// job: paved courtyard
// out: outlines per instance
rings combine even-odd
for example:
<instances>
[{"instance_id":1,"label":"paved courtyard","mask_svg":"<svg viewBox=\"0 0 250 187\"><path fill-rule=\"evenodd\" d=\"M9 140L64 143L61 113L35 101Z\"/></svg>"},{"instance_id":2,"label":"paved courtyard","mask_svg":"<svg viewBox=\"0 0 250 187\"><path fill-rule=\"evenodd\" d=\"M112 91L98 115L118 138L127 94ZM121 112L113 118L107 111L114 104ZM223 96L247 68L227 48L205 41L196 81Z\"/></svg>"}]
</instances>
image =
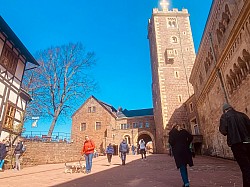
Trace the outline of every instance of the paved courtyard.
<instances>
[{"instance_id":1,"label":"paved courtyard","mask_svg":"<svg viewBox=\"0 0 250 187\"><path fill-rule=\"evenodd\" d=\"M127 187L181 187L182 183L179 172L176 168L173 158L163 154L158 154L154 155L149 155L146 161L141 161L139 155L128 155L126 166L120 166L121 162L119 156L114 156L111 166L108 166L106 157L103 156L93 159L93 170L91 174L76 173L70 174L64 174L64 164L58 164L42 165L24 168L20 171L8 170L0 173L0 187L43 187L47 186L64 187L111 187L109 186L116 187L122 186ZM217 158L201 156L194 157L194 161L195 166L189 169L189 174L190 182L192 187L208 187L212 186L225 187L240 187L242 186L240 169L234 161Z\"/></svg>"}]
</instances>

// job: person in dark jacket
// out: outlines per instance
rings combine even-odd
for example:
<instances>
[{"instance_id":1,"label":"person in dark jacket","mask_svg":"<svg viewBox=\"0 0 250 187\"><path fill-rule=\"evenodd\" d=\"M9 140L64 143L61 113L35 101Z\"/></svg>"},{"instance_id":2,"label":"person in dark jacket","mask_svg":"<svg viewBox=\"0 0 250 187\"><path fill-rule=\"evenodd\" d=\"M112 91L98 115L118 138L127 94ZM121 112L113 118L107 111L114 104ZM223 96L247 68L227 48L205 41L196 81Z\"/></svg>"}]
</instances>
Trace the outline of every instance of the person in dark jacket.
<instances>
[{"instance_id":1,"label":"person in dark jacket","mask_svg":"<svg viewBox=\"0 0 250 187\"><path fill-rule=\"evenodd\" d=\"M181 176L185 187L189 187L189 182L187 169L187 165L191 166L189 167L193 166L192 154L191 153L189 146L193 139L193 137L187 130L183 129L181 125L175 124L172 129L169 133L169 144L171 145L172 151L175 161L177 168L180 169Z\"/></svg>"},{"instance_id":2,"label":"person in dark jacket","mask_svg":"<svg viewBox=\"0 0 250 187\"><path fill-rule=\"evenodd\" d=\"M2 171L4 163L4 160L6 156L7 151L6 150L6 146L4 141L2 141L4 142L0 141L0 171Z\"/></svg>"},{"instance_id":3,"label":"person in dark jacket","mask_svg":"<svg viewBox=\"0 0 250 187\"><path fill-rule=\"evenodd\" d=\"M15 153L15 168L16 170L20 170L21 168L20 164L20 160L19 159L22 153L23 148L23 144L21 140L19 139L17 144L15 148L14 155Z\"/></svg>"},{"instance_id":4,"label":"person in dark jacket","mask_svg":"<svg viewBox=\"0 0 250 187\"><path fill-rule=\"evenodd\" d=\"M109 163L110 166L111 164L112 155L114 154L114 149L111 143L110 142L106 149L107 158Z\"/></svg>"},{"instance_id":5,"label":"person in dark jacket","mask_svg":"<svg viewBox=\"0 0 250 187\"><path fill-rule=\"evenodd\" d=\"M250 187L250 121L249 117L245 114L237 111L230 105L226 102L223 106L223 113L220 119L220 123L219 130L224 136L227 136L227 143L230 148L231 146L231 149L236 160L241 170L243 178L243 187Z\"/></svg>"},{"instance_id":6,"label":"person in dark jacket","mask_svg":"<svg viewBox=\"0 0 250 187\"><path fill-rule=\"evenodd\" d=\"M126 153L127 155L128 149L129 149L128 144L127 144L125 139L123 139L123 140L120 144L119 148L120 156L122 161L122 165L125 165L126 157Z\"/></svg>"}]
</instances>

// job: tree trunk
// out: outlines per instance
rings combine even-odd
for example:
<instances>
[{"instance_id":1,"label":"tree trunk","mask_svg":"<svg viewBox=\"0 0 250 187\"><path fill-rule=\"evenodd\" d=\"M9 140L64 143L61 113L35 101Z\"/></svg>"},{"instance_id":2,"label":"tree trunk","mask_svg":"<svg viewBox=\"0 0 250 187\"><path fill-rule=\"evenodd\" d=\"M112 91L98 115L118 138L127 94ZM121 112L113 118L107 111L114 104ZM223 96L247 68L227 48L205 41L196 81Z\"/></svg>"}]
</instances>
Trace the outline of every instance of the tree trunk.
<instances>
[{"instance_id":1,"label":"tree trunk","mask_svg":"<svg viewBox=\"0 0 250 187\"><path fill-rule=\"evenodd\" d=\"M53 120L50 126L49 133L48 131L48 136L51 137L54 130L55 125L58 118L57 116L54 116Z\"/></svg>"}]
</instances>

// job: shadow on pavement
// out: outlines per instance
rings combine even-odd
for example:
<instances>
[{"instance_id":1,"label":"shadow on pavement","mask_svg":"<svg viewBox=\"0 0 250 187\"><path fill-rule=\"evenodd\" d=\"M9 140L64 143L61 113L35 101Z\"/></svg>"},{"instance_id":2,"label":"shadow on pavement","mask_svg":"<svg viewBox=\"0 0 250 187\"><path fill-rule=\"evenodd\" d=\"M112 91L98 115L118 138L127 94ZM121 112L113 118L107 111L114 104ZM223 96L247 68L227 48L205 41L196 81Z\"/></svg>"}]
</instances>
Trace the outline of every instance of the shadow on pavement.
<instances>
[{"instance_id":1,"label":"shadow on pavement","mask_svg":"<svg viewBox=\"0 0 250 187\"><path fill-rule=\"evenodd\" d=\"M166 159L165 161L161 159L158 161L163 163L161 164L157 163L158 164L154 163L157 162L155 155L148 156L146 161L142 161L141 159L132 161L123 166L119 164L113 164L115 165L120 165L97 173L88 174L83 177L61 184L54 186L57 187L69 187L73 186L75 187L79 186L94 187L109 187L116 186L116 187L120 186L125 187L123 186L144 187L152 187L156 186L158 187L162 186L167 186L167 180L164 181L164 172L166 175L166 168L162 164L166 164ZM179 185L177 181L176 185L169 185L178 187L181 186L181 182L179 180ZM101 166L106 167L110 167L102 164ZM176 173L177 169L174 169L174 173ZM166 155L163 156L167 157ZM157 172L158 174L154 173Z\"/></svg>"}]
</instances>

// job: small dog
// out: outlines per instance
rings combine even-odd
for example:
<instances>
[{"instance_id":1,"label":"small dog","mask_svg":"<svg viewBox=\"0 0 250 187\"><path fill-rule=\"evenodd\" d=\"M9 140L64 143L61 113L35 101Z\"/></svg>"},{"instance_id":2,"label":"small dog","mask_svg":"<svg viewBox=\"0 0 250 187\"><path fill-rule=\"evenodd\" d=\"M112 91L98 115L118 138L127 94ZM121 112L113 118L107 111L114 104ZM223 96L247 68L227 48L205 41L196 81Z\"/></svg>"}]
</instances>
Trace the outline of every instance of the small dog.
<instances>
[{"instance_id":1,"label":"small dog","mask_svg":"<svg viewBox=\"0 0 250 187\"><path fill-rule=\"evenodd\" d=\"M65 163L65 168L64 172L65 174L68 173L72 173L70 174L75 173L85 173L86 169L86 168L85 164L81 164L80 161L77 163L69 164Z\"/></svg>"}]
</instances>

